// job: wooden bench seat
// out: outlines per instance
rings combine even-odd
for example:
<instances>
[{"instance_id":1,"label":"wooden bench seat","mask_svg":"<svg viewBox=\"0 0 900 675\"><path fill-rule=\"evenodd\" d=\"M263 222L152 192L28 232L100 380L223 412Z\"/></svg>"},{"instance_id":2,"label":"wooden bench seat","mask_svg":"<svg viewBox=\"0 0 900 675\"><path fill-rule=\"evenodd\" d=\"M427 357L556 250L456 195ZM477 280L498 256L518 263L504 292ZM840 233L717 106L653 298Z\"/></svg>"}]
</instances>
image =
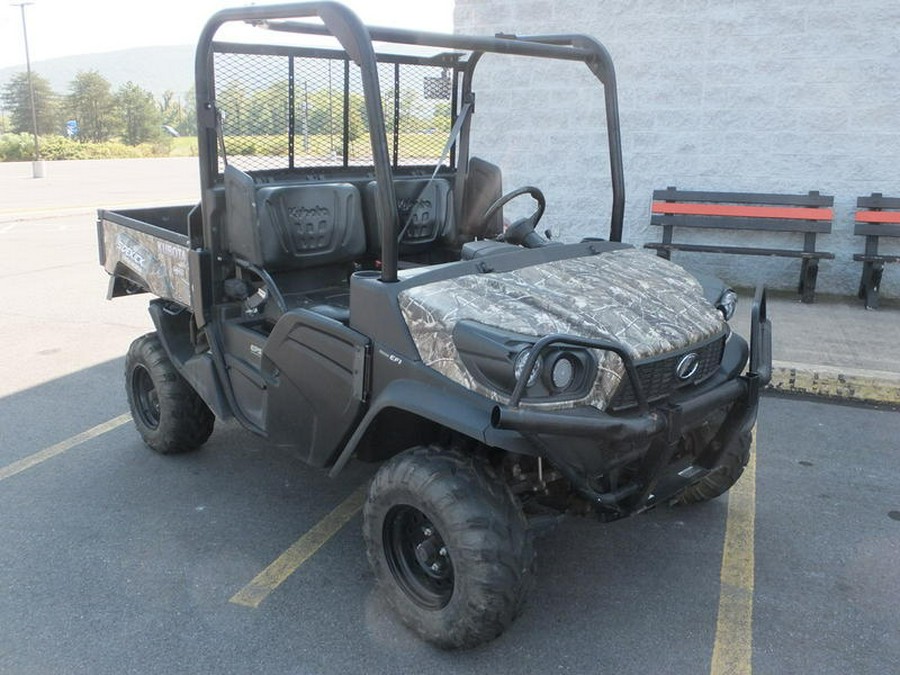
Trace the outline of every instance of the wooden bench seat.
<instances>
[{"instance_id":1,"label":"wooden bench seat","mask_svg":"<svg viewBox=\"0 0 900 675\"><path fill-rule=\"evenodd\" d=\"M804 303L814 302L819 259L834 259L834 254L816 249L816 235L830 233L833 217L833 197L821 195L814 191L804 194L782 194L686 191L669 186L664 190L654 190L651 212L651 224L663 227L662 241L646 243L644 247L654 249L659 256L669 259L672 251L783 257L796 258L802 260L798 290ZM732 230L782 234L803 234L802 246L778 248L771 246L739 246L674 242L675 227L683 227L710 230Z\"/></svg>"},{"instance_id":2,"label":"wooden bench seat","mask_svg":"<svg viewBox=\"0 0 900 675\"><path fill-rule=\"evenodd\" d=\"M879 290L882 278L884 264L900 262L900 255L888 255L879 252L879 237L900 237L900 198L888 198L874 192L871 196L858 198L854 234L866 237L864 254L854 254L854 260L864 262L858 295L868 309L877 309L879 305Z\"/></svg>"}]
</instances>

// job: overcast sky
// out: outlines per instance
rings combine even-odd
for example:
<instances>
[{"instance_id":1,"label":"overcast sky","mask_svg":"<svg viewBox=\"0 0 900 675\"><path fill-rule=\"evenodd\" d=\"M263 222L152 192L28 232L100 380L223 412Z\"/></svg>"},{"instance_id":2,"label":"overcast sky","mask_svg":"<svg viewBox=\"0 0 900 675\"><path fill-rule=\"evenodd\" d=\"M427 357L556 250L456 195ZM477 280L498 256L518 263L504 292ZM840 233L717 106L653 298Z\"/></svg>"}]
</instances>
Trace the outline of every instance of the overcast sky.
<instances>
[{"instance_id":1,"label":"overcast sky","mask_svg":"<svg viewBox=\"0 0 900 675\"><path fill-rule=\"evenodd\" d=\"M265 2L246 3L239 0L80 0L33 0L33 4L25 7L31 62L78 54L84 54L125 49L129 47L195 43L202 27L210 15L219 9L247 4L273 4ZM445 32L452 32L453 0L342 0L359 14L364 23ZM8 0L0 5L0 67L24 65L25 60L20 8L9 4L20 0Z\"/></svg>"}]
</instances>

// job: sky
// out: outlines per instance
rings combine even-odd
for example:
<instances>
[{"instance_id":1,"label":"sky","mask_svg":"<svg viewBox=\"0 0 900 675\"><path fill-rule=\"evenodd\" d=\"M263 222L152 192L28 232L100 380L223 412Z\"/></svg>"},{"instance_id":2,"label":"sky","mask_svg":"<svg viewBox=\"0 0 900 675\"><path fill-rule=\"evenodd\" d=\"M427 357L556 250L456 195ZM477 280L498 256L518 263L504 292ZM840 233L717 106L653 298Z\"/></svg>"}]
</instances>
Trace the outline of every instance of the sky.
<instances>
[{"instance_id":1,"label":"sky","mask_svg":"<svg viewBox=\"0 0 900 675\"><path fill-rule=\"evenodd\" d=\"M250 3L239 0L154 0L138 2L134 0L31 0L33 4L25 7L30 57L32 62L73 55L112 51L142 46L195 44L201 30L209 16L220 9L248 4L273 4L265 2ZM343 0L366 24L420 29L441 32L452 32L453 0ZM8 0L0 5L0 68L25 64L25 54L20 7L10 5L24 0Z\"/></svg>"}]
</instances>

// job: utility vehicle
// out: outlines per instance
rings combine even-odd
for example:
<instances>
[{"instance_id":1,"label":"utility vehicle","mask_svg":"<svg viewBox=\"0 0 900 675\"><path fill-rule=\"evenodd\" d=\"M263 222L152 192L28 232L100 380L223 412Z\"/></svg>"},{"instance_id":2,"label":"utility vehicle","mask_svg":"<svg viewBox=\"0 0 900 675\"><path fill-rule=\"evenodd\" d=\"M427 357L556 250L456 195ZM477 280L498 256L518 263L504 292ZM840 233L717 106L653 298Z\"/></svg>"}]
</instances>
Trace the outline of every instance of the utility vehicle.
<instances>
[{"instance_id":1,"label":"utility vehicle","mask_svg":"<svg viewBox=\"0 0 900 675\"><path fill-rule=\"evenodd\" d=\"M109 297L148 291L155 331L134 341L126 357L126 390L135 425L146 443L160 454L192 451L208 440L215 420L230 419L335 476L351 458L382 464L371 482L363 512L365 546L377 584L401 620L426 640L445 647L473 646L499 635L519 612L534 573L533 533L565 512L591 513L608 522L665 504L704 501L729 490L747 462L760 388L771 377L771 330L762 289L755 297L749 343L728 327L737 296L719 281L696 278L677 265L622 243L624 184L614 68L608 52L597 40L584 35L472 37L364 26L352 11L332 1L225 9L208 20L195 53L200 205L99 212L100 260L111 277ZM536 186L518 187L504 194L501 167L470 149L476 109L473 75L483 57L499 55L531 64L549 60L574 63L595 83L608 160L609 228L572 241L549 240L535 227L554 206ZM510 201L527 194L537 203L534 211L509 222ZM265 39L223 41L217 33L236 27L266 35ZM527 154L515 170L531 170Z\"/></svg>"}]
</instances>

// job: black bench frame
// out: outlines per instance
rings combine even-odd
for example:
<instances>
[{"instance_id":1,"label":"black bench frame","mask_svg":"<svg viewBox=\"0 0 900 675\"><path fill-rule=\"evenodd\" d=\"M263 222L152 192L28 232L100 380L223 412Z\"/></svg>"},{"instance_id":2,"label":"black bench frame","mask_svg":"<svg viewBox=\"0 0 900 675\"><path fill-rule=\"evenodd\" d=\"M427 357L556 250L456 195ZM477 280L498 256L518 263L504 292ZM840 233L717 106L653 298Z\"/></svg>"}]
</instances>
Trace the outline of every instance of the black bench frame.
<instances>
[{"instance_id":1,"label":"black bench frame","mask_svg":"<svg viewBox=\"0 0 900 675\"><path fill-rule=\"evenodd\" d=\"M853 255L853 260L864 262L858 295L864 302L867 309L877 309L879 305L879 290L882 278L884 264L900 262L900 255L886 255L878 252L879 236L900 237L900 198L886 198L880 193L872 193L869 197L858 197L854 234L866 237L865 244L865 253Z\"/></svg>"},{"instance_id":2,"label":"black bench frame","mask_svg":"<svg viewBox=\"0 0 900 675\"><path fill-rule=\"evenodd\" d=\"M798 290L804 303L814 302L819 259L834 259L834 254L816 249L816 235L830 233L833 219L833 196L820 195L816 190L805 195L692 191L682 191L674 187L653 191L651 224L663 227L662 241L646 243L644 247L654 249L661 258L669 259L672 250L712 253L788 257L802 259ZM673 242L674 227L682 227L770 232L803 233L803 249L771 248L680 243Z\"/></svg>"}]
</instances>

